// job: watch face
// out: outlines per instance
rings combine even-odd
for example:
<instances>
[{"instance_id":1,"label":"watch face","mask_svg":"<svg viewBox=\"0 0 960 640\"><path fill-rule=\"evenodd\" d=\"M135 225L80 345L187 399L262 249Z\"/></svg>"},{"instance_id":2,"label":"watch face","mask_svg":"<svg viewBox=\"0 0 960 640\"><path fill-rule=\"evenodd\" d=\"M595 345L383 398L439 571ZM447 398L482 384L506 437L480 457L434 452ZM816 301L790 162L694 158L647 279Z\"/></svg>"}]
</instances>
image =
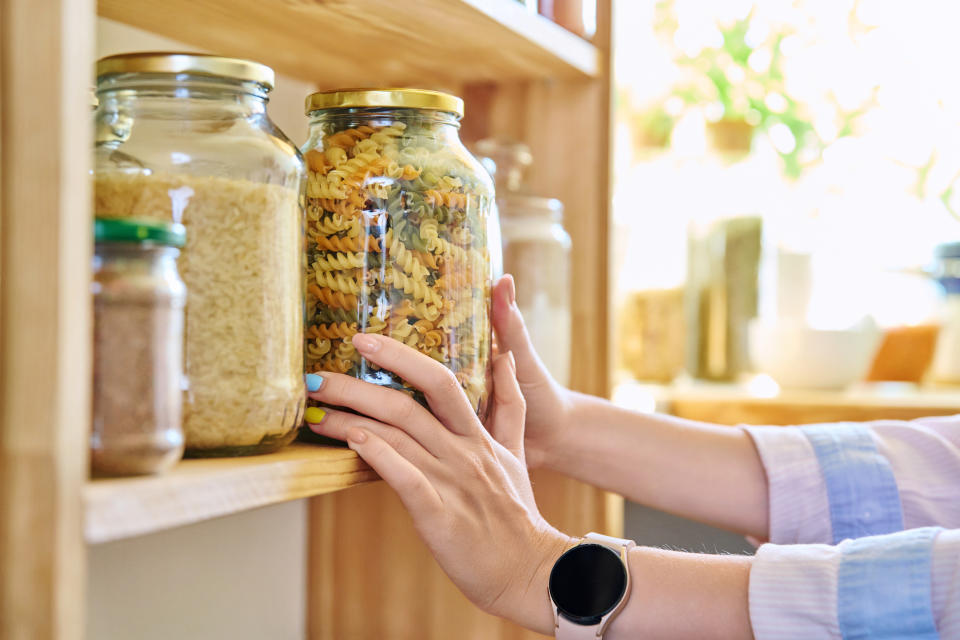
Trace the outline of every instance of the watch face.
<instances>
[{"instance_id":1,"label":"watch face","mask_svg":"<svg viewBox=\"0 0 960 640\"><path fill-rule=\"evenodd\" d=\"M627 586L627 572L619 555L610 548L597 544L581 544L569 550L558 559L550 575L549 586L550 594L560 613L575 623L586 625L598 624L603 616L613 610L623 597Z\"/></svg>"}]
</instances>

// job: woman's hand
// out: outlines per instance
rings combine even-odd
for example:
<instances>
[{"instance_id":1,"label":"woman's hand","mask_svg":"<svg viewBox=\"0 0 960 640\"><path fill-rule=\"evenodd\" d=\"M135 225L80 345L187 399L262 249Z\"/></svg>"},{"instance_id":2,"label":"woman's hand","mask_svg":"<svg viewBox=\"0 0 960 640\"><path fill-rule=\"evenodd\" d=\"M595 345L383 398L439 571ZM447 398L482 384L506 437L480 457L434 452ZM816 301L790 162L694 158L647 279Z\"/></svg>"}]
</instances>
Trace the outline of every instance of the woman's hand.
<instances>
[{"instance_id":1,"label":"woman's hand","mask_svg":"<svg viewBox=\"0 0 960 640\"><path fill-rule=\"evenodd\" d=\"M572 410L573 394L553 380L534 350L516 301L515 285L511 275L505 275L497 281L493 291L493 309L492 318L500 351L513 353L516 360L516 377L527 405L526 430L526 453L530 468L546 467L550 452L560 447L570 431L570 414Z\"/></svg>"},{"instance_id":2,"label":"woman's hand","mask_svg":"<svg viewBox=\"0 0 960 640\"><path fill-rule=\"evenodd\" d=\"M524 459L524 398L517 383L515 357L502 346L493 363L494 393L486 432L454 375L439 362L385 336L357 334L352 342L365 359L398 375L424 393L433 414L404 393L338 374L324 373L321 387L308 396L325 404L351 409L362 415L329 408L322 417L312 410L307 417L314 432L345 441L396 491L413 518L416 529L446 573L472 602L486 611L544 633L553 633L553 618L547 595L549 571L570 540L546 523L537 510Z\"/></svg>"}]
</instances>

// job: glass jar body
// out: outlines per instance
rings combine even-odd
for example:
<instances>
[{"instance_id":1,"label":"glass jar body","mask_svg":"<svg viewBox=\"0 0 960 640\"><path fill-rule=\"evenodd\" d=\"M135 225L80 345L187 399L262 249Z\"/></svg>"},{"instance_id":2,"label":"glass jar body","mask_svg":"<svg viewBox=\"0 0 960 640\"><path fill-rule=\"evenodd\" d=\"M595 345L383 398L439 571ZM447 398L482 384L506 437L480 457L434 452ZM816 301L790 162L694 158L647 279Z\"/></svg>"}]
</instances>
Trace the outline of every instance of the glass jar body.
<instances>
[{"instance_id":1,"label":"glass jar body","mask_svg":"<svg viewBox=\"0 0 960 640\"><path fill-rule=\"evenodd\" d=\"M391 372L380 370L359 356L352 345L351 336L357 332L386 334L443 363L455 373L475 410L484 415L488 393L491 334L489 312L491 281L489 245L493 186L486 172L460 142L455 115L412 108L334 108L311 112L311 137L302 149L309 170L306 194L307 234L306 274L307 278L305 356L307 371L335 371L388 387L407 390L423 402L422 395Z\"/></svg>"},{"instance_id":2,"label":"glass jar body","mask_svg":"<svg viewBox=\"0 0 960 640\"><path fill-rule=\"evenodd\" d=\"M941 318L941 325L931 365L930 376L932 381L937 384L954 385L960 384L960 243L947 243L938 247L936 253L936 261L933 275L943 288L944 298L940 314Z\"/></svg>"},{"instance_id":3,"label":"glass jar body","mask_svg":"<svg viewBox=\"0 0 960 640\"><path fill-rule=\"evenodd\" d=\"M171 221L185 224L188 237L178 265L188 291L185 334L185 365L188 387L183 408L187 455L206 456L255 454L274 450L292 441L303 411L302 354L302 200L303 163L294 145L279 131L266 115L266 88L257 83L185 74L131 73L99 78L95 163L95 211L98 216Z\"/></svg>"},{"instance_id":4,"label":"glass jar body","mask_svg":"<svg viewBox=\"0 0 960 640\"><path fill-rule=\"evenodd\" d=\"M554 378L563 385L569 385L571 336L570 261L571 238L562 225L562 203L552 199L509 194L498 198L503 240L504 269L514 277L516 283L517 301L537 352Z\"/></svg>"},{"instance_id":5,"label":"glass jar body","mask_svg":"<svg viewBox=\"0 0 960 640\"><path fill-rule=\"evenodd\" d=\"M183 453L184 440L181 426L182 410L182 374L183 322L186 291L176 267L177 250L170 247L151 247L122 243L97 243L94 261L94 360L93 415L91 441L91 470L94 475L133 475L157 473L174 465Z\"/></svg>"}]
</instances>

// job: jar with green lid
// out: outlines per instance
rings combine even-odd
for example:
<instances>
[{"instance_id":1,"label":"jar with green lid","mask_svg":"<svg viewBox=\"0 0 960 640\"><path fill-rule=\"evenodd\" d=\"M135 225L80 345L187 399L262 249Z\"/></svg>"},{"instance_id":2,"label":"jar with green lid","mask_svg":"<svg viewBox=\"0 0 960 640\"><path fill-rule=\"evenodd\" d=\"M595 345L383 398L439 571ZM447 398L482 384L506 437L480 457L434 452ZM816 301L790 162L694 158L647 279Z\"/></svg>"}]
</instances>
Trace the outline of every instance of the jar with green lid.
<instances>
[{"instance_id":1,"label":"jar with green lid","mask_svg":"<svg viewBox=\"0 0 960 640\"><path fill-rule=\"evenodd\" d=\"M91 470L94 475L133 475L157 473L175 464L183 452L184 439L181 426L182 388L183 319L186 290L177 270L176 259L185 239L184 226L129 220L97 220L94 225L95 241L93 290L94 306L94 352L93 413L91 440Z\"/></svg>"},{"instance_id":2,"label":"jar with green lid","mask_svg":"<svg viewBox=\"0 0 960 640\"><path fill-rule=\"evenodd\" d=\"M184 402L184 429L188 456L244 455L272 451L293 440L304 406L302 343L303 160L294 144L284 136L267 115L267 100L275 78L269 67L249 61L197 54L140 53L106 57L97 62L97 92L94 209L99 216L183 223L188 237L178 264L188 290L185 333L185 366L188 385Z\"/></svg>"},{"instance_id":3,"label":"jar with green lid","mask_svg":"<svg viewBox=\"0 0 960 640\"><path fill-rule=\"evenodd\" d=\"M461 142L458 133L464 105L460 98L437 92L413 89L319 92L307 97L306 110L310 118L310 138L302 148L308 169L306 196L307 232L306 274L307 278L305 355L307 372L334 371L396 389L408 389L406 382L360 358L350 339L356 332L377 333L390 336L445 364L457 377L474 408L483 416L486 407L491 344L490 305L491 274L489 245L494 189L488 174Z\"/></svg>"}]
</instances>

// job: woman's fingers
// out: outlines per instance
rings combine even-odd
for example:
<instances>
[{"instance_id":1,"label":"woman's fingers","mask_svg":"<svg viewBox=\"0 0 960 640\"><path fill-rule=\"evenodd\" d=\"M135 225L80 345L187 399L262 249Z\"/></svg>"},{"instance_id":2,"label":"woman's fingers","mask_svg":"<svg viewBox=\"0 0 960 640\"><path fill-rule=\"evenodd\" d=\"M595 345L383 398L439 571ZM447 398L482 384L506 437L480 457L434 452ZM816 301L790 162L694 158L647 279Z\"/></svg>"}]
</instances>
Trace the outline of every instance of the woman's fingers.
<instances>
[{"instance_id":1,"label":"woman's fingers","mask_svg":"<svg viewBox=\"0 0 960 640\"><path fill-rule=\"evenodd\" d=\"M516 366L512 351L496 357L493 362L493 375L494 387L492 417L489 427L494 439L522 460L523 456L524 426L526 404L516 378Z\"/></svg>"},{"instance_id":2,"label":"woman's fingers","mask_svg":"<svg viewBox=\"0 0 960 640\"><path fill-rule=\"evenodd\" d=\"M351 341L363 357L381 367L397 374L408 383L423 392L434 414L442 422L453 432L463 435L480 433L480 425L462 387L454 374L441 363L389 337L372 334L356 334Z\"/></svg>"},{"instance_id":3,"label":"woman's fingers","mask_svg":"<svg viewBox=\"0 0 960 640\"><path fill-rule=\"evenodd\" d=\"M340 440L347 440L347 433L350 428L359 427L375 434L386 442L395 450L417 467L425 470L436 463L436 458L423 443L419 442L398 427L382 423L372 419L333 409L309 409L305 417L311 430L321 435Z\"/></svg>"},{"instance_id":4,"label":"woman's fingers","mask_svg":"<svg viewBox=\"0 0 960 640\"><path fill-rule=\"evenodd\" d=\"M424 473L376 434L360 427L349 427L346 434L348 446L359 454L396 492L415 520L429 526L429 519L433 518L442 508L442 500Z\"/></svg>"},{"instance_id":5,"label":"woman's fingers","mask_svg":"<svg viewBox=\"0 0 960 640\"><path fill-rule=\"evenodd\" d=\"M534 349L521 314L516 304L515 284L511 275L507 274L499 279L493 289L492 319L499 348L502 353L513 352L517 368L517 377L521 384L535 383L546 374Z\"/></svg>"},{"instance_id":6,"label":"woman's fingers","mask_svg":"<svg viewBox=\"0 0 960 640\"><path fill-rule=\"evenodd\" d=\"M349 408L380 422L398 427L407 433L436 457L441 457L450 445L450 434L429 412L406 393L396 390L368 383L343 374L322 373L323 380L317 391L307 393L308 397L328 405Z\"/></svg>"}]
</instances>

